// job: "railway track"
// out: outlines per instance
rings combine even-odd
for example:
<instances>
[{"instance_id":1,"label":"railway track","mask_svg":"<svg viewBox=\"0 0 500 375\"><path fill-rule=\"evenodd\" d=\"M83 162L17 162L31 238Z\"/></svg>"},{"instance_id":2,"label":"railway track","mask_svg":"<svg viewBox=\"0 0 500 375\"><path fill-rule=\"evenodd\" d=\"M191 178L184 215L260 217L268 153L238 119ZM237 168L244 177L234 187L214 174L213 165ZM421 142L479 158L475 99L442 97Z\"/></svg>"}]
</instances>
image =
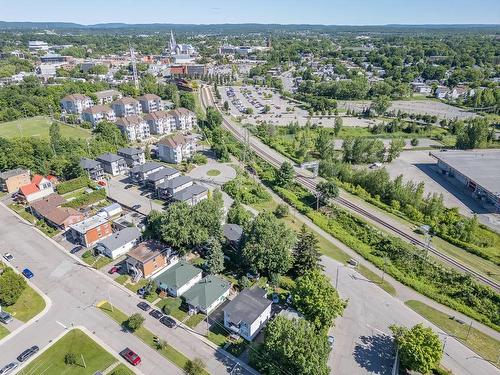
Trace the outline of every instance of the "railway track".
<instances>
[{"instance_id":1,"label":"railway track","mask_svg":"<svg viewBox=\"0 0 500 375\"><path fill-rule=\"evenodd\" d=\"M357 213L362 216L380 225L394 233L413 244L429 251L437 257L463 272L468 274L499 292L500 284L486 277L433 247L428 245L417 237L412 236L370 212L343 198L339 197L334 199L335 203ZM282 161L277 158L256 145L250 141L250 146L255 153L272 165L277 168L281 167ZM303 175L297 172L296 180L301 185L315 195L317 194L316 188L317 182L309 177ZM236 127L223 117L223 125L239 142L246 143L245 138ZM202 105L206 108L208 103L208 99L205 92L202 88L202 93L201 97Z\"/></svg>"}]
</instances>

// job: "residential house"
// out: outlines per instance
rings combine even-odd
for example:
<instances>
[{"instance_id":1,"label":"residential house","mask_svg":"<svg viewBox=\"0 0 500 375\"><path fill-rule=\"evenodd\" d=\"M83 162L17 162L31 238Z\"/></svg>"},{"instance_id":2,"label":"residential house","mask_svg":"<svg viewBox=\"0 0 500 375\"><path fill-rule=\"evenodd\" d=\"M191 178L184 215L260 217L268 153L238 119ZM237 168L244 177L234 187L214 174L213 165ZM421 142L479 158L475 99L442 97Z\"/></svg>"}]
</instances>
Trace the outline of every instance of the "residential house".
<instances>
[{"instance_id":1,"label":"residential house","mask_svg":"<svg viewBox=\"0 0 500 375\"><path fill-rule=\"evenodd\" d=\"M167 270L158 275L155 280L158 285L159 289L174 297L178 297L184 294L185 292L202 279L202 270L184 261L180 261Z\"/></svg>"},{"instance_id":2,"label":"residential house","mask_svg":"<svg viewBox=\"0 0 500 375\"><path fill-rule=\"evenodd\" d=\"M179 163L192 157L196 150L196 139L193 137L187 137L181 134L175 134L162 138L157 144L158 156L160 159L169 163Z\"/></svg>"},{"instance_id":3,"label":"residential house","mask_svg":"<svg viewBox=\"0 0 500 375\"><path fill-rule=\"evenodd\" d=\"M139 241L141 234L140 230L137 227L133 226L124 228L119 231L114 233L110 236L98 242L95 247L96 251L112 259L115 259L125 254L133 248Z\"/></svg>"},{"instance_id":4,"label":"residential house","mask_svg":"<svg viewBox=\"0 0 500 375\"><path fill-rule=\"evenodd\" d=\"M123 134L128 138L126 139L133 141L138 140L142 140L146 139L150 137L150 129L147 123L142 117L138 115L132 114L124 117L120 117L116 120L116 124L120 129Z\"/></svg>"},{"instance_id":5,"label":"residential house","mask_svg":"<svg viewBox=\"0 0 500 375\"><path fill-rule=\"evenodd\" d=\"M257 287L252 289L245 289L240 293L230 302L223 308L224 316L224 326L230 330L238 334L248 341L252 341L255 337L265 325L271 316L272 301L266 298L266 291L261 288Z\"/></svg>"},{"instance_id":6,"label":"residential house","mask_svg":"<svg viewBox=\"0 0 500 375\"><path fill-rule=\"evenodd\" d=\"M142 113L142 107L140 103L135 99L131 97L123 97L114 101L111 105L117 117L122 117L134 115L138 115Z\"/></svg>"},{"instance_id":7,"label":"residential house","mask_svg":"<svg viewBox=\"0 0 500 375\"><path fill-rule=\"evenodd\" d=\"M68 207L61 207L66 201L66 199L59 195L54 193L47 196L34 202L30 205L33 214L37 217L46 221L49 225L58 229L64 230L68 229L71 225L79 222L84 219L84 215L72 208Z\"/></svg>"},{"instance_id":8,"label":"residential house","mask_svg":"<svg viewBox=\"0 0 500 375\"><path fill-rule=\"evenodd\" d=\"M112 235L112 229L111 224L108 220L97 215L91 217L79 222L75 224L70 225L69 233L70 237L76 242L86 247L90 247L108 237Z\"/></svg>"},{"instance_id":9,"label":"residential house","mask_svg":"<svg viewBox=\"0 0 500 375\"><path fill-rule=\"evenodd\" d=\"M116 90L110 89L111 90L107 90L96 92L95 95L97 98L97 104L103 105L105 104L109 104L116 100L120 99L124 96L120 92Z\"/></svg>"},{"instance_id":10,"label":"residential house","mask_svg":"<svg viewBox=\"0 0 500 375\"><path fill-rule=\"evenodd\" d=\"M120 175L125 173L128 169L127 165L123 157L121 157L115 154L110 153L106 153L101 155L96 158L97 161L101 163L101 165L105 172L114 176Z\"/></svg>"},{"instance_id":11,"label":"residential house","mask_svg":"<svg viewBox=\"0 0 500 375\"><path fill-rule=\"evenodd\" d=\"M132 168L134 166L143 164L146 162L144 150L137 148L126 147L118 150L117 153L119 156L123 157L128 166Z\"/></svg>"},{"instance_id":12,"label":"residential house","mask_svg":"<svg viewBox=\"0 0 500 375\"><path fill-rule=\"evenodd\" d=\"M101 180L104 176L104 171L100 162L96 161L92 159L85 158L81 158L79 164L82 169L87 173L90 179L95 180Z\"/></svg>"},{"instance_id":13,"label":"residential house","mask_svg":"<svg viewBox=\"0 0 500 375\"><path fill-rule=\"evenodd\" d=\"M143 184L145 183L148 176L163 169L164 167L163 165L157 162L147 162L144 164L137 165L130 169L129 173L130 179L134 182L138 183Z\"/></svg>"},{"instance_id":14,"label":"residential house","mask_svg":"<svg viewBox=\"0 0 500 375\"><path fill-rule=\"evenodd\" d=\"M412 82L411 84L413 91L414 92L425 95L431 95L432 91L432 87L429 85L422 82Z\"/></svg>"},{"instance_id":15,"label":"residential house","mask_svg":"<svg viewBox=\"0 0 500 375\"><path fill-rule=\"evenodd\" d=\"M40 175L36 175L32 177L31 183L24 185L19 188L18 199L30 203L36 200L41 199L49 195L54 193L54 186L47 178Z\"/></svg>"},{"instance_id":16,"label":"residential house","mask_svg":"<svg viewBox=\"0 0 500 375\"><path fill-rule=\"evenodd\" d=\"M169 115L175 117L176 121L176 128L179 130L189 130L193 128L196 123L197 119L195 113L185 108L178 108L173 110L169 111Z\"/></svg>"},{"instance_id":17,"label":"residential house","mask_svg":"<svg viewBox=\"0 0 500 375\"><path fill-rule=\"evenodd\" d=\"M20 187L28 184L31 182L30 177L30 171L25 169L17 168L12 170L8 170L0 173L0 190L5 191L9 193L13 193L18 191Z\"/></svg>"},{"instance_id":18,"label":"residential house","mask_svg":"<svg viewBox=\"0 0 500 375\"><path fill-rule=\"evenodd\" d=\"M169 167L166 167L148 175L145 182L147 187L157 192L158 187L166 181L168 181L180 176L180 172L177 170Z\"/></svg>"},{"instance_id":19,"label":"residential house","mask_svg":"<svg viewBox=\"0 0 500 375\"><path fill-rule=\"evenodd\" d=\"M435 97L439 99L446 99L450 92L449 88L445 86L438 86L435 91Z\"/></svg>"},{"instance_id":20,"label":"residential house","mask_svg":"<svg viewBox=\"0 0 500 375\"><path fill-rule=\"evenodd\" d=\"M72 114L81 115L84 110L93 106L93 103L91 98L85 95L76 93L78 94L73 94L65 96L60 102L63 110L67 113Z\"/></svg>"},{"instance_id":21,"label":"residential house","mask_svg":"<svg viewBox=\"0 0 500 375\"><path fill-rule=\"evenodd\" d=\"M178 202L184 202L191 206L195 205L201 201L208 198L208 189L203 186L194 184L190 186L173 194L171 199Z\"/></svg>"},{"instance_id":22,"label":"residential house","mask_svg":"<svg viewBox=\"0 0 500 375\"><path fill-rule=\"evenodd\" d=\"M160 242L153 240L150 240L143 242L129 252L125 262L128 273L132 274L137 281L140 277L149 278L163 271L173 269L179 261L178 255L171 248Z\"/></svg>"},{"instance_id":23,"label":"residential house","mask_svg":"<svg viewBox=\"0 0 500 375\"><path fill-rule=\"evenodd\" d=\"M228 244L233 247L238 247L242 238L243 234L243 229L240 225L236 224L230 224L228 223L223 225L223 234Z\"/></svg>"},{"instance_id":24,"label":"residential house","mask_svg":"<svg viewBox=\"0 0 500 375\"><path fill-rule=\"evenodd\" d=\"M113 203L103 208L98 212L97 211L97 215L101 216L107 219L110 219L119 215L124 211L119 203Z\"/></svg>"},{"instance_id":25,"label":"residential house","mask_svg":"<svg viewBox=\"0 0 500 375\"><path fill-rule=\"evenodd\" d=\"M143 94L145 95L139 97L138 100L140 103L142 108L142 112L145 113L150 113L162 110L162 102L161 98L157 95L153 94Z\"/></svg>"},{"instance_id":26,"label":"residential house","mask_svg":"<svg viewBox=\"0 0 500 375\"><path fill-rule=\"evenodd\" d=\"M149 113L144 116L145 121L147 122L150 127L151 134L168 134L175 130L177 126L176 117L172 115L167 111L161 110L155 112Z\"/></svg>"},{"instance_id":27,"label":"residential house","mask_svg":"<svg viewBox=\"0 0 500 375\"><path fill-rule=\"evenodd\" d=\"M188 305L190 314L200 313L200 312L207 315L214 311L219 305L227 299L231 286L231 284L226 280L214 275L208 275L197 283L184 293L182 297L186 304Z\"/></svg>"},{"instance_id":28,"label":"residential house","mask_svg":"<svg viewBox=\"0 0 500 375\"><path fill-rule=\"evenodd\" d=\"M100 121L104 120L114 122L116 118L114 111L110 107L103 105L97 105L84 109L82 113L82 118L83 120L91 123L95 127Z\"/></svg>"},{"instance_id":29,"label":"residential house","mask_svg":"<svg viewBox=\"0 0 500 375\"><path fill-rule=\"evenodd\" d=\"M450 91L447 96L447 99L454 100L461 99L459 98L464 98L470 95L474 95L475 91L475 90L471 89L467 86L463 85L457 85L451 90Z\"/></svg>"},{"instance_id":30,"label":"residential house","mask_svg":"<svg viewBox=\"0 0 500 375\"><path fill-rule=\"evenodd\" d=\"M167 179L157 185L157 189L156 192L158 197L162 199L170 199L174 194L187 188L193 185L193 181L191 177L179 175L171 179Z\"/></svg>"}]
</instances>

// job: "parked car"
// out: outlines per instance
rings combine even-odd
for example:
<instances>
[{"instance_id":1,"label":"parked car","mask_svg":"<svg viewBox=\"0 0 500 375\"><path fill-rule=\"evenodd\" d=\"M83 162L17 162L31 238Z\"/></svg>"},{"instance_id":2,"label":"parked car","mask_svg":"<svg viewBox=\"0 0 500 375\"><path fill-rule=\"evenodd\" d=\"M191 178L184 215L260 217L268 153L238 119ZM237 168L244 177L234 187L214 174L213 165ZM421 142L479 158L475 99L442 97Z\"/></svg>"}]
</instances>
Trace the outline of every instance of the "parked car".
<instances>
[{"instance_id":1,"label":"parked car","mask_svg":"<svg viewBox=\"0 0 500 375\"><path fill-rule=\"evenodd\" d=\"M135 352L128 348L125 348L124 350L120 352L120 355L124 358L131 364L135 366L139 365L141 362L141 358Z\"/></svg>"},{"instance_id":2,"label":"parked car","mask_svg":"<svg viewBox=\"0 0 500 375\"><path fill-rule=\"evenodd\" d=\"M276 293L273 293L272 297L272 301L274 304L278 304L280 300L279 297L280 296Z\"/></svg>"},{"instance_id":3,"label":"parked car","mask_svg":"<svg viewBox=\"0 0 500 375\"><path fill-rule=\"evenodd\" d=\"M125 186L124 189L129 189L133 187L135 185L129 184Z\"/></svg>"},{"instance_id":4,"label":"parked car","mask_svg":"<svg viewBox=\"0 0 500 375\"><path fill-rule=\"evenodd\" d=\"M140 204L135 204L137 205L133 205L132 208L132 209L137 210L142 207L141 206Z\"/></svg>"},{"instance_id":5,"label":"parked car","mask_svg":"<svg viewBox=\"0 0 500 375\"><path fill-rule=\"evenodd\" d=\"M34 275L32 271L30 269L26 268L22 271L22 274L28 279L32 279L30 278L34 277Z\"/></svg>"},{"instance_id":6,"label":"parked car","mask_svg":"<svg viewBox=\"0 0 500 375\"><path fill-rule=\"evenodd\" d=\"M0 314L0 322L5 323L3 324L7 324L12 321L13 321L12 315L4 311L1 311Z\"/></svg>"},{"instance_id":7,"label":"parked car","mask_svg":"<svg viewBox=\"0 0 500 375\"><path fill-rule=\"evenodd\" d=\"M113 266L113 268L112 266L108 272L109 274L113 274L119 271L120 267L118 266Z\"/></svg>"},{"instance_id":8,"label":"parked car","mask_svg":"<svg viewBox=\"0 0 500 375\"><path fill-rule=\"evenodd\" d=\"M155 319L159 319L163 317L163 313L161 311L157 310L153 310L149 312L149 315L155 318Z\"/></svg>"},{"instance_id":9,"label":"parked car","mask_svg":"<svg viewBox=\"0 0 500 375\"><path fill-rule=\"evenodd\" d=\"M252 281L256 281L260 279L260 275L257 273L248 272L246 275L247 278Z\"/></svg>"},{"instance_id":10,"label":"parked car","mask_svg":"<svg viewBox=\"0 0 500 375\"><path fill-rule=\"evenodd\" d=\"M75 254L82 250L83 248L84 247L80 245L78 246L77 246L70 250L71 255L72 254Z\"/></svg>"},{"instance_id":11,"label":"parked car","mask_svg":"<svg viewBox=\"0 0 500 375\"><path fill-rule=\"evenodd\" d=\"M27 349L20 354L17 358L17 359L19 362L23 362L35 354L39 351L39 347L37 346L32 346L31 348Z\"/></svg>"},{"instance_id":12,"label":"parked car","mask_svg":"<svg viewBox=\"0 0 500 375\"><path fill-rule=\"evenodd\" d=\"M142 310L145 311L149 311L151 308L151 306L145 302L140 302L136 305Z\"/></svg>"},{"instance_id":13,"label":"parked car","mask_svg":"<svg viewBox=\"0 0 500 375\"><path fill-rule=\"evenodd\" d=\"M328 339L328 343L331 348L333 348L335 340L336 339L332 336L328 336L327 341Z\"/></svg>"},{"instance_id":14,"label":"parked car","mask_svg":"<svg viewBox=\"0 0 500 375\"><path fill-rule=\"evenodd\" d=\"M0 368L0 375L6 375L10 373L19 366L17 362L12 362L2 368L1 370Z\"/></svg>"},{"instance_id":15,"label":"parked car","mask_svg":"<svg viewBox=\"0 0 500 375\"><path fill-rule=\"evenodd\" d=\"M352 259L349 259L347 263L353 266L353 267L357 267L359 263L354 259L350 258Z\"/></svg>"},{"instance_id":16,"label":"parked car","mask_svg":"<svg viewBox=\"0 0 500 375\"><path fill-rule=\"evenodd\" d=\"M168 316L162 316L164 317L160 318L160 322L166 326L170 328L175 328L177 324L176 324L175 320Z\"/></svg>"},{"instance_id":17,"label":"parked car","mask_svg":"<svg viewBox=\"0 0 500 375\"><path fill-rule=\"evenodd\" d=\"M3 254L3 256L5 260L9 261L9 262L13 260L14 259L13 255L7 252Z\"/></svg>"}]
</instances>

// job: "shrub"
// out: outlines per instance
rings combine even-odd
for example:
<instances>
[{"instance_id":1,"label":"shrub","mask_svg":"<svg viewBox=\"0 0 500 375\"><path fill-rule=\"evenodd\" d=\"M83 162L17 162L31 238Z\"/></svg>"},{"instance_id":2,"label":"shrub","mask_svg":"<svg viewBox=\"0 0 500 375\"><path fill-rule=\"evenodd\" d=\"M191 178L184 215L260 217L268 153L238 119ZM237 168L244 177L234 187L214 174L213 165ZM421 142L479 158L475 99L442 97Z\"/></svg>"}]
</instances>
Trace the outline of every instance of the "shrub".
<instances>
[{"instance_id":1,"label":"shrub","mask_svg":"<svg viewBox=\"0 0 500 375\"><path fill-rule=\"evenodd\" d=\"M82 176L74 179L63 182L57 185L56 189L59 194L64 194L77 190L81 188L93 186L93 184L91 180L86 176Z\"/></svg>"},{"instance_id":2,"label":"shrub","mask_svg":"<svg viewBox=\"0 0 500 375\"><path fill-rule=\"evenodd\" d=\"M131 331L135 331L140 328L143 324L145 320L145 319L142 315L138 313L134 313L129 317L125 323L126 327L130 329Z\"/></svg>"},{"instance_id":3,"label":"shrub","mask_svg":"<svg viewBox=\"0 0 500 375\"><path fill-rule=\"evenodd\" d=\"M77 357L75 353L73 352L67 352L65 355L64 360L65 364L70 365L75 365L77 361Z\"/></svg>"},{"instance_id":4,"label":"shrub","mask_svg":"<svg viewBox=\"0 0 500 375\"><path fill-rule=\"evenodd\" d=\"M289 209L288 205L284 204L279 204L274 211L274 215L278 218L282 218L286 217L289 213Z\"/></svg>"},{"instance_id":5,"label":"shrub","mask_svg":"<svg viewBox=\"0 0 500 375\"><path fill-rule=\"evenodd\" d=\"M417 138L412 138L410 142L411 145L415 147L418 146L419 142L419 139Z\"/></svg>"}]
</instances>

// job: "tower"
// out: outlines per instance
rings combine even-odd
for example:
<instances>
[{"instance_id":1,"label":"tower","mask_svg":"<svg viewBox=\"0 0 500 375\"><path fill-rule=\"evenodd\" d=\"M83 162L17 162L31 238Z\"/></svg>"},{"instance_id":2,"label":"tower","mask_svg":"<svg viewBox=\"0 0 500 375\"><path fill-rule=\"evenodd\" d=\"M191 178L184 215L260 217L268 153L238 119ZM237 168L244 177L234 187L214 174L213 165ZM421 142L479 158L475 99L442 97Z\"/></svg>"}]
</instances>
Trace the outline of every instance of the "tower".
<instances>
[{"instance_id":1,"label":"tower","mask_svg":"<svg viewBox=\"0 0 500 375\"><path fill-rule=\"evenodd\" d=\"M132 46L130 44L130 56L132 65L133 73L134 84L137 89L139 88L139 82L138 78L136 62L135 57L135 52Z\"/></svg>"},{"instance_id":2,"label":"tower","mask_svg":"<svg viewBox=\"0 0 500 375\"><path fill-rule=\"evenodd\" d=\"M176 47L177 45L172 29L171 32L169 44L170 53L173 54L177 53L176 52Z\"/></svg>"}]
</instances>

